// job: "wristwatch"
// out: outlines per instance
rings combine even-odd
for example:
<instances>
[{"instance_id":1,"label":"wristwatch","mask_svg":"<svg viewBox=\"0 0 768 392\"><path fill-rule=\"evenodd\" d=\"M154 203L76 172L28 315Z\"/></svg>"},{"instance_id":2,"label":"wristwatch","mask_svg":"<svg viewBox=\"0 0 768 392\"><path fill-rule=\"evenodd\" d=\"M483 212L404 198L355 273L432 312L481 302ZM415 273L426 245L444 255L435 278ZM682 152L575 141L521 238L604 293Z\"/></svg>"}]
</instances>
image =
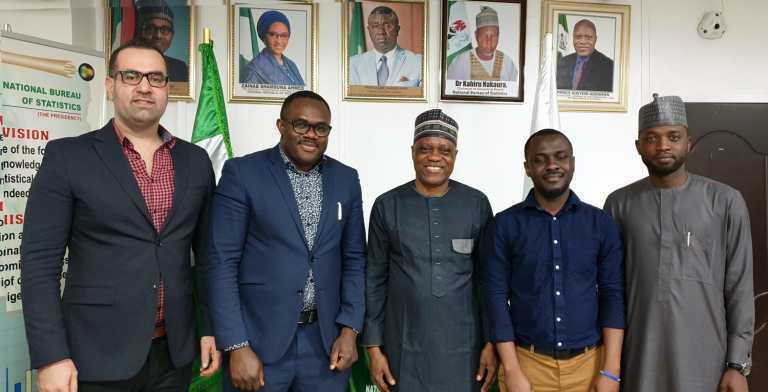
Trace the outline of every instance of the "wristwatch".
<instances>
[{"instance_id":1,"label":"wristwatch","mask_svg":"<svg viewBox=\"0 0 768 392\"><path fill-rule=\"evenodd\" d=\"M727 367L738 371L745 377L749 375L751 370L751 364L747 363L740 364L736 363L727 363Z\"/></svg>"}]
</instances>

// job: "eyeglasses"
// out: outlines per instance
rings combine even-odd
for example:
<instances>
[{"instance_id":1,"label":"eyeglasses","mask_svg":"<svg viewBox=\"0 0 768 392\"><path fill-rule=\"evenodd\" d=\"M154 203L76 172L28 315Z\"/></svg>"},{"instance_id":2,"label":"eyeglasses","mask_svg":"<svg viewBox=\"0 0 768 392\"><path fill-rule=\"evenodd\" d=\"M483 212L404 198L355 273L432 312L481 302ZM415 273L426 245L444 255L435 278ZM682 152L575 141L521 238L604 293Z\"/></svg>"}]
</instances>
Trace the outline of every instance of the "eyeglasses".
<instances>
[{"instance_id":1,"label":"eyeglasses","mask_svg":"<svg viewBox=\"0 0 768 392\"><path fill-rule=\"evenodd\" d=\"M275 32L267 32L267 34L270 38L274 39L278 39L279 38L283 40L288 40L290 37L290 35L286 33L279 34Z\"/></svg>"},{"instance_id":2,"label":"eyeglasses","mask_svg":"<svg viewBox=\"0 0 768 392\"><path fill-rule=\"evenodd\" d=\"M142 26L142 30L144 35L155 35L158 31L159 30L163 36L166 36L174 32L173 28L165 26L160 27L155 25L147 24L149 25L144 25Z\"/></svg>"},{"instance_id":3,"label":"eyeglasses","mask_svg":"<svg viewBox=\"0 0 768 392\"><path fill-rule=\"evenodd\" d=\"M323 123L310 124L306 121L302 119L291 120L281 117L281 120L290 124L291 124L295 133L302 135L306 134L310 128L313 128L315 133L319 137L324 137L328 136L332 128L330 125Z\"/></svg>"},{"instance_id":4,"label":"eyeglasses","mask_svg":"<svg viewBox=\"0 0 768 392\"><path fill-rule=\"evenodd\" d=\"M143 73L137 71L127 70L123 70L112 76L113 78L118 74L120 74L122 82L127 85L139 85L144 77L146 77L150 86L155 87L164 87L168 84L169 77L161 72Z\"/></svg>"},{"instance_id":5,"label":"eyeglasses","mask_svg":"<svg viewBox=\"0 0 768 392\"><path fill-rule=\"evenodd\" d=\"M386 24L382 25L378 24L373 24L375 25L369 25L368 28L372 30L377 31L380 29L384 29L386 31L393 31L396 26L391 24Z\"/></svg>"}]
</instances>

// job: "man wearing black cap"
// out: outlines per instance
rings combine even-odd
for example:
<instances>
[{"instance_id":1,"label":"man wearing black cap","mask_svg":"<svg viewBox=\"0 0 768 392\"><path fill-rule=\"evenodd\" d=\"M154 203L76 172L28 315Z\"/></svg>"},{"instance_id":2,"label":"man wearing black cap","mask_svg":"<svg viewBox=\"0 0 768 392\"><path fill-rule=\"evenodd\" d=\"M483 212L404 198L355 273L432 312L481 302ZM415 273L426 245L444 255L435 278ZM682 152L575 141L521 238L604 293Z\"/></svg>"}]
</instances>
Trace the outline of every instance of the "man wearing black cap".
<instances>
[{"instance_id":1,"label":"man wearing black cap","mask_svg":"<svg viewBox=\"0 0 768 392\"><path fill-rule=\"evenodd\" d=\"M174 21L174 14L171 8L165 0L146 0L139 2L139 6L137 10L138 29L136 34L151 41L161 52L166 53L170 47L175 34L173 25ZM189 78L187 64L183 61L164 55L167 64L169 77L171 82L188 82Z\"/></svg>"},{"instance_id":2,"label":"man wearing black cap","mask_svg":"<svg viewBox=\"0 0 768 392\"><path fill-rule=\"evenodd\" d=\"M454 120L437 108L423 113L417 118L412 153L416 178L378 197L371 212L366 273L366 312L363 345L368 347L372 377L381 391L421 391L460 392L488 390L496 379L497 360L494 348L488 341L487 325L481 320L478 296L479 272L479 246L492 217L491 205L484 193L450 179L457 153L456 146L458 126Z\"/></svg>"},{"instance_id":3,"label":"man wearing black cap","mask_svg":"<svg viewBox=\"0 0 768 392\"><path fill-rule=\"evenodd\" d=\"M654 101L642 107L639 116L639 132L636 148L648 170L649 176L614 192L606 199L605 208L618 224L626 243L627 309L627 333L625 343L623 390L637 392L693 392L704 391L747 392L746 376L750 371L754 321L752 251L748 211L742 195L732 187L686 172L685 161L691 145L684 102L677 96L659 97L654 93Z\"/></svg>"}]
</instances>

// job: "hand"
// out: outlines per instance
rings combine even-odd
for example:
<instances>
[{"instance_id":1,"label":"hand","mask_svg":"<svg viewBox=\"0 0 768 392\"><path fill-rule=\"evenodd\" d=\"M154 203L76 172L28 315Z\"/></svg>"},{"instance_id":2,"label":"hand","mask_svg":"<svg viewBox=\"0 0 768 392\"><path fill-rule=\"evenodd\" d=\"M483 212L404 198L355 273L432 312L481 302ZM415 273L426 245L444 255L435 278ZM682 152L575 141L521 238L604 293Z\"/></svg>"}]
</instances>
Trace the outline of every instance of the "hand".
<instances>
[{"instance_id":1,"label":"hand","mask_svg":"<svg viewBox=\"0 0 768 392\"><path fill-rule=\"evenodd\" d=\"M334 342L332 347L330 365L330 370L338 370L341 372L352 366L352 364L357 361L358 357L356 346L356 341L357 333L348 327L343 327L340 335Z\"/></svg>"},{"instance_id":2,"label":"hand","mask_svg":"<svg viewBox=\"0 0 768 392\"><path fill-rule=\"evenodd\" d=\"M619 392L620 383L609 378L602 374L598 373L593 380L590 392ZM619 372L608 371L608 373L618 376Z\"/></svg>"},{"instance_id":3,"label":"hand","mask_svg":"<svg viewBox=\"0 0 768 392\"><path fill-rule=\"evenodd\" d=\"M201 358L202 366L200 369L200 376L203 377L209 376L216 372L220 366L221 362L221 351L216 351L215 338L212 336L203 336L201 339Z\"/></svg>"},{"instance_id":4,"label":"hand","mask_svg":"<svg viewBox=\"0 0 768 392\"><path fill-rule=\"evenodd\" d=\"M398 82L402 83L403 82L409 81L409 79L407 77L403 76L401 76L398 81Z\"/></svg>"},{"instance_id":5,"label":"hand","mask_svg":"<svg viewBox=\"0 0 768 392\"><path fill-rule=\"evenodd\" d=\"M506 369L505 370L505 383L507 391L505 392L535 392L532 386L526 377L521 371L517 372L512 372Z\"/></svg>"},{"instance_id":6,"label":"hand","mask_svg":"<svg viewBox=\"0 0 768 392\"><path fill-rule=\"evenodd\" d=\"M40 392L77 392L78 386L77 377L78 373L72 360L66 359L39 368L37 385Z\"/></svg>"},{"instance_id":7,"label":"hand","mask_svg":"<svg viewBox=\"0 0 768 392\"><path fill-rule=\"evenodd\" d=\"M498 360L494 346L490 343L487 342L480 355L480 361L478 373L476 377L477 381L481 381L487 370L487 377L480 391L484 392L490 390L496 380L498 372Z\"/></svg>"},{"instance_id":8,"label":"hand","mask_svg":"<svg viewBox=\"0 0 768 392\"><path fill-rule=\"evenodd\" d=\"M262 364L257 356L250 347L246 346L231 351L230 366L230 370L233 387L246 390L258 390L265 385Z\"/></svg>"},{"instance_id":9,"label":"hand","mask_svg":"<svg viewBox=\"0 0 768 392\"><path fill-rule=\"evenodd\" d=\"M369 356L371 376L376 385L381 392L389 392L389 386L384 381L384 377L386 377L386 381L393 386L396 384L396 380L392 375L389 366L388 359L381 351L380 347L369 347L367 350Z\"/></svg>"},{"instance_id":10,"label":"hand","mask_svg":"<svg viewBox=\"0 0 768 392\"><path fill-rule=\"evenodd\" d=\"M729 368L724 374L721 379L718 391L721 392L748 392L748 385L745 375L744 377L741 373L734 369Z\"/></svg>"}]
</instances>

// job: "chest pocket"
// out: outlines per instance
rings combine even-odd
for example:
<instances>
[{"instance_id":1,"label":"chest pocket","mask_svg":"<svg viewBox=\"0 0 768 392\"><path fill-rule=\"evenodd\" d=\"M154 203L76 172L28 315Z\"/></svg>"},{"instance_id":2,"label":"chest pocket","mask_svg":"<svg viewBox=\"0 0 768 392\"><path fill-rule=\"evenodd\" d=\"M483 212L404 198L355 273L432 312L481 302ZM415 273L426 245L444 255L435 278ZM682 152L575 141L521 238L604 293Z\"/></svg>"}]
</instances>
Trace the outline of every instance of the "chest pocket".
<instances>
[{"instance_id":1,"label":"chest pocket","mask_svg":"<svg viewBox=\"0 0 768 392\"><path fill-rule=\"evenodd\" d=\"M714 258L714 252L713 243L710 239L698 236L691 232L689 241L687 232L682 239L683 253L682 279L692 281L704 283L710 283L712 261Z\"/></svg>"},{"instance_id":2,"label":"chest pocket","mask_svg":"<svg viewBox=\"0 0 768 392\"><path fill-rule=\"evenodd\" d=\"M572 276L576 275L584 278L593 279L597 276L597 260L600 244L598 240L594 239L583 239L581 240L573 240L567 241L568 260L567 271L568 275Z\"/></svg>"},{"instance_id":3,"label":"chest pocket","mask_svg":"<svg viewBox=\"0 0 768 392\"><path fill-rule=\"evenodd\" d=\"M471 273L473 269L473 265L471 257L474 245L474 239L452 239L453 259L452 261L454 272L462 274Z\"/></svg>"}]
</instances>

